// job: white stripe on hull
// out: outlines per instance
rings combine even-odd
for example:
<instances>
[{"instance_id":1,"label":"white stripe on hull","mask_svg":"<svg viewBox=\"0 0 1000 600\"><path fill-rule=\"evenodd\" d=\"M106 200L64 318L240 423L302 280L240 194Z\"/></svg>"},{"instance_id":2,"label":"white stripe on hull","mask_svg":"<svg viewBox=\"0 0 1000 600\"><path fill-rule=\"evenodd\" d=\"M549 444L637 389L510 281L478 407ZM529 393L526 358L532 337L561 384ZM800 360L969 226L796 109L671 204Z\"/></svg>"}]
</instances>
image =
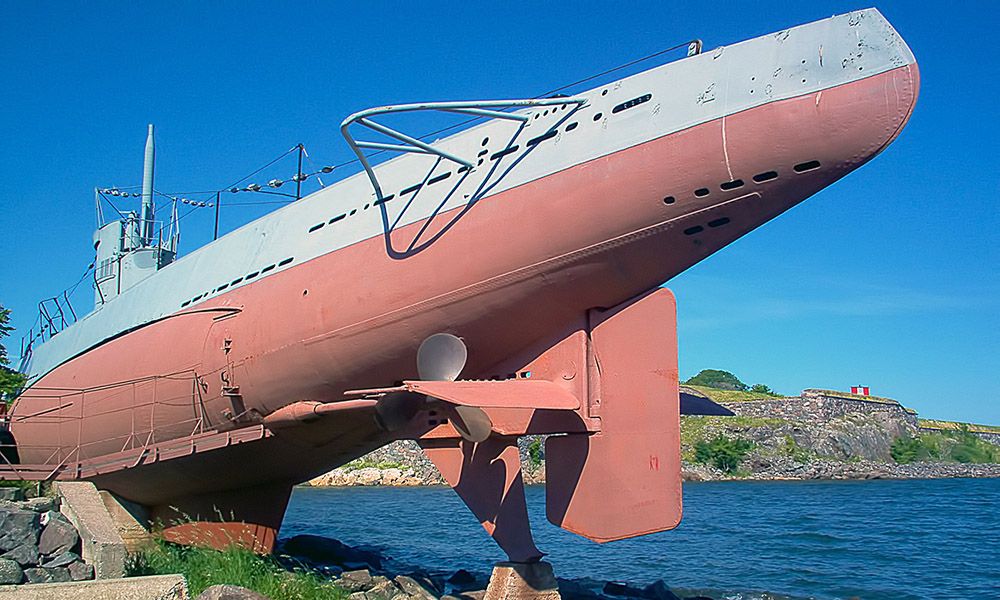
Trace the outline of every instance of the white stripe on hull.
<instances>
[{"instance_id":1,"label":"white stripe on hull","mask_svg":"<svg viewBox=\"0 0 1000 600\"><path fill-rule=\"evenodd\" d=\"M423 188L398 222L400 227L467 203L467 195L489 196L579 164L697 125L768 103L842 85L915 62L912 54L892 27L875 9L869 9L823 20L683 59L580 94L589 98L589 105L576 112L540 108L522 112L533 117L524 129L505 121L490 121L438 142L441 147L460 156L474 156L485 149L482 166L470 173L460 186L456 165L439 165L432 175L452 171L450 178ZM374 197L367 178L362 172L326 188L243 227L175 262L118 296L35 349L27 369L32 382L70 358L118 334L169 315L211 297L214 290L248 285L246 275L255 274L251 282L345 247L383 234L382 213L372 205ZM385 192L397 197L385 205L390 224L404 205L400 192L426 178L436 158L407 154L376 167ZM559 134L528 149L527 142L558 124ZM510 143L519 145L519 151L492 162L488 159ZM651 94L651 100L616 113L615 106ZM453 192L442 208L440 204L449 192ZM575 122L578 126L567 132L567 126ZM325 227L308 232L321 222Z\"/></svg>"}]
</instances>

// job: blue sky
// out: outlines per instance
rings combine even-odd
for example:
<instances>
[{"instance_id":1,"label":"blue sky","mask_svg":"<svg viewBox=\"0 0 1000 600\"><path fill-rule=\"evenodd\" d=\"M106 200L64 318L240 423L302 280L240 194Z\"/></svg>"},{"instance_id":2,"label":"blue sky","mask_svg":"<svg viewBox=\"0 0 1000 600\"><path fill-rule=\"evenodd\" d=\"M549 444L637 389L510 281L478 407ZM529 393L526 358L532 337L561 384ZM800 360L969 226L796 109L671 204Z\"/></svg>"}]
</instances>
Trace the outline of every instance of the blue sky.
<instances>
[{"instance_id":1,"label":"blue sky","mask_svg":"<svg viewBox=\"0 0 1000 600\"><path fill-rule=\"evenodd\" d=\"M529 97L698 36L711 48L867 5L847 2L660 2L489 3L302 3L277 6L219 2L131 3L5 3L0 6L0 203L0 303L14 310L14 325L25 331L35 318L36 302L76 282L92 258L93 187L139 184L146 122L157 124L157 189L173 192L219 189L302 141L317 165L343 162L351 157L336 128L343 116L362 108L401 101ZM901 137L873 162L670 282L679 300L681 374L686 377L705 367L729 369L749 383L763 382L786 394L810 387L845 389L858 382L917 409L923 416L1000 423L1000 259L994 237L999 225L998 140L995 11L988 3L881 2L878 6L913 48L920 65L923 86L915 115ZM211 237L212 211L201 209L183 219L182 249L191 250ZM222 229L229 230L274 206L248 205L223 210ZM294 174L294 162L285 160L259 176L260 181ZM241 194L225 199L230 203L275 200ZM84 289L77 306L89 306L89 290ZM17 355L19 332L7 342Z\"/></svg>"}]
</instances>

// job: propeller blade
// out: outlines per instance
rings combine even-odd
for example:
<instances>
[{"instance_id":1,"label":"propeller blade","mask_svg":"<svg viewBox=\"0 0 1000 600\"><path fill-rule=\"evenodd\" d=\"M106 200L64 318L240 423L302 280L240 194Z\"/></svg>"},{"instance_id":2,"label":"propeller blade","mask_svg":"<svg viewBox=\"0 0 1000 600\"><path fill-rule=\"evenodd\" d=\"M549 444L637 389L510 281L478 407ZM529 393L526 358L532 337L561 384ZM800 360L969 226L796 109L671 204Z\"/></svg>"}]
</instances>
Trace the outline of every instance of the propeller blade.
<instances>
[{"instance_id":1,"label":"propeller blade","mask_svg":"<svg viewBox=\"0 0 1000 600\"><path fill-rule=\"evenodd\" d=\"M450 408L453 415L452 424L462 437L468 441L478 443L486 441L492 433L492 423L488 415L480 408L469 406L455 405L451 405Z\"/></svg>"},{"instance_id":2,"label":"propeller blade","mask_svg":"<svg viewBox=\"0 0 1000 600\"><path fill-rule=\"evenodd\" d=\"M394 432L406 426L416 415L426 403L426 395L406 391L389 393L382 397L375 406L376 419L380 426L387 431Z\"/></svg>"},{"instance_id":3,"label":"propeller blade","mask_svg":"<svg viewBox=\"0 0 1000 600\"><path fill-rule=\"evenodd\" d=\"M456 379L464 368L468 357L467 348L461 339L453 335L445 333L440 333L429 336L421 343L417 355L417 370L421 380L430 381L452 381Z\"/></svg>"}]
</instances>

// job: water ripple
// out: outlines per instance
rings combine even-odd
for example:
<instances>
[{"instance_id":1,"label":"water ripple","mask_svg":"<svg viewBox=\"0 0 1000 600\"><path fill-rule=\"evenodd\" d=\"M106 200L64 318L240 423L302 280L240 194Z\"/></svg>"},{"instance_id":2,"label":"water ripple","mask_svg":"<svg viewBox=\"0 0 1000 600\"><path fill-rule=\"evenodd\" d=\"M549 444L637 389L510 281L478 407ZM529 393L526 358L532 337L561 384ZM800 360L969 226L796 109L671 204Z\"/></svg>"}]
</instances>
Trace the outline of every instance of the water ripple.
<instances>
[{"instance_id":1,"label":"water ripple","mask_svg":"<svg viewBox=\"0 0 1000 600\"><path fill-rule=\"evenodd\" d=\"M662 577L670 586L716 598L755 600L794 598L850 598L904 600L923 598L1000 598L1000 480L964 480L835 482L750 482L686 484L684 490L685 519L677 530L599 546L548 524L544 515L544 488L528 487L529 510L539 548L546 551L560 576L645 584ZM301 533L326 535L354 545L371 544L401 562L444 573L462 568L484 572L503 557L451 490L443 488L376 488L312 489L296 489L281 532L282 538Z\"/></svg>"}]
</instances>

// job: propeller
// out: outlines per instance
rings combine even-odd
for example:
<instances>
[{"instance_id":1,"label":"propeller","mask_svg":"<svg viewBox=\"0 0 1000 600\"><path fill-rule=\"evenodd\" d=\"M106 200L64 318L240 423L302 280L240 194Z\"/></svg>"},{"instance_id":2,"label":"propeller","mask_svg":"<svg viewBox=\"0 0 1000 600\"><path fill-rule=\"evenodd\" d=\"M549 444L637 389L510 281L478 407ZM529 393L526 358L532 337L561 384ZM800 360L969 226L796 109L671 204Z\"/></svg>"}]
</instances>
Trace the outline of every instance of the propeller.
<instances>
[{"instance_id":1,"label":"propeller","mask_svg":"<svg viewBox=\"0 0 1000 600\"><path fill-rule=\"evenodd\" d=\"M430 336L421 343L417 353L417 370L419 378L424 381L455 381L465 366L468 356L467 348L461 339L451 334L438 333ZM381 426L388 431L396 431L406 426L427 403L428 397L422 394L410 392L393 392L384 396L376 406L376 417ZM463 438L476 443L485 441L492 433L492 423L488 415L481 408L443 403L453 425Z\"/></svg>"}]
</instances>

